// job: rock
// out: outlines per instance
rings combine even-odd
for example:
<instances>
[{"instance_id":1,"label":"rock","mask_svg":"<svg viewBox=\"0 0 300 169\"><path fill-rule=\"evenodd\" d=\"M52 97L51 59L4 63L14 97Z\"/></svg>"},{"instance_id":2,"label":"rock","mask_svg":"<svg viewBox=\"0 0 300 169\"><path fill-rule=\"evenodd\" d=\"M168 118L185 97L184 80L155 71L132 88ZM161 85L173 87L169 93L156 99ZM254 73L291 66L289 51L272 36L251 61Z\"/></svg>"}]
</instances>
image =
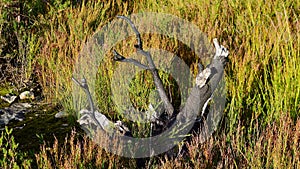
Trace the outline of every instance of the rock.
<instances>
[{"instance_id":1,"label":"rock","mask_svg":"<svg viewBox=\"0 0 300 169\"><path fill-rule=\"evenodd\" d=\"M9 103L10 104L16 100L17 96L12 96L9 94L4 95L6 96L1 96L1 99Z\"/></svg>"},{"instance_id":2,"label":"rock","mask_svg":"<svg viewBox=\"0 0 300 169\"><path fill-rule=\"evenodd\" d=\"M16 103L12 104L9 108L15 111L25 110L32 107L32 105L28 103Z\"/></svg>"},{"instance_id":3,"label":"rock","mask_svg":"<svg viewBox=\"0 0 300 169\"><path fill-rule=\"evenodd\" d=\"M31 91L26 91L22 92L19 96L21 100L28 99L34 99L35 97L34 98L34 93Z\"/></svg>"},{"instance_id":4,"label":"rock","mask_svg":"<svg viewBox=\"0 0 300 169\"><path fill-rule=\"evenodd\" d=\"M5 107L7 108L0 109L0 126L6 125L12 120L23 121L25 118L25 114L29 111L31 111L28 109L32 107L33 106L27 103L15 103L10 106L11 107Z\"/></svg>"},{"instance_id":5,"label":"rock","mask_svg":"<svg viewBox=\"0 0 300 169\"><path fill-rule=\"evenodd\" d=\"M22 121L25 119L25 115L26 111L24 110L23 110L16 112L11 109L7 108L0 110L1 114L0 119L0 125L6 125L10 122L9 121L13 120Z\"/></svg>"},{"instance_id":6,"label":"rock","mask_svg":"<svg viewBox=\"0 0 300 169\"><path fill-rule=\"evenodd\" d=\"M61 111L55 114L55 118L63 118L68 116L68 113Z\"/></svg>"},{"instance_id":7,"label":"rock","mask_svg":"<svg viewBox=\"0 0 300 169\"><path fill-rule=\"evenodd\" d=\"M10 116L12 115L3 109L0 109L0 126L7 125L12 116Z\"/></svg>"}]
</instances>

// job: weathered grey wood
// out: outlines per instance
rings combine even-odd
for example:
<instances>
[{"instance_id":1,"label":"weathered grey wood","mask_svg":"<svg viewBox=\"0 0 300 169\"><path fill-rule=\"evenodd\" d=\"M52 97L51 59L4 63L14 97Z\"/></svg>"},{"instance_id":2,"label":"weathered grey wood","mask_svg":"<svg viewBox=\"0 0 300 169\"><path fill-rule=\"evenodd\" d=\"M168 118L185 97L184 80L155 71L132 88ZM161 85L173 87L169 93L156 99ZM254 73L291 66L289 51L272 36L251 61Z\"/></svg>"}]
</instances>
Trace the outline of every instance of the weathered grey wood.
<instances>
[{"instance_id":1,"label":"weathered grey wood","mask_svg":"<svg viewBox=\"0 0 300 169\"><path fill-rule=\"evenodd\" d=\"M159 76L158 71L155 65L151 55L149 52L143 50L143 47L141 37L139 32L135 26L130 19L124 16L118 16L118 18L124 19L131 27L136 35L137 41L138 42L135 46L138 52L139 53L146 57L148 64L147 68L151 71L154 82L155 85L158 91L160 97L163 102L165 109L169 117L171 117L172 116L174 112L174 108L169 99L164 89L163 84ZM115 58L123 58L120 60L124 60L126 58L118 54L115 50L114 55L115 53ZM144 65L140 63L136 63L135 61L133 62L136 66L138 64L139 66Z\"/></svg>"},{"instance_id":2,"label":"weathered grey wood","mask_svg":"<svg viewBox=\"0 0 300 169\"><path fill-rule=\"evenodd\" d=\"M141 68L146 70L150 68L149 67L145 65L134 59L130 58L126 58L118 53L116 50L113 50L114 58L113 57L114 61L125 62L131 63Z\"/></svg>"},{"instance_id":3,"label":"weathered grey wood","mask_svg":"<svg viewBox=\"0 0 300 169\"><path fill-rule=\"evenodd\" d=\"M196 82L190 93L184 106L175 118L183 131L186 125L194 122L197 115L202 111L201 115L202 115L216 88L222 78L227 59L229 53L226 48L218 43L217 39L213 39L213 41L216 51L215 55L210 64L203 70L203 66L199 64L199 72L196 78ZM84 109L80 111L81 117L78 121L79 123L88 129L89 128L95 132L98 130L103 130L109 133L130 133L127 127L119 120L115 123L111 121L103 114L95 109L93 101L87 84L85 78L83 78L81 83L74 78L72 78L74 82L80 86L86 92L90 106L90 110ZM137 66L151 71L154 82L169 118L169 122L171 121L171 117L174 113L174 109L167 96L155 65L149 52L144 51L140 34L132 22L127 17L121 16L117 16L129 23L136 35L138 44L134 46L138 49L138 52L147 58L148 65L142 65L139 61L132 59L128 59L118 53L119 52L114 51L114 60L132 63ZM141 113L143 114L148 122L155 124L162 124L159 118L161 112L157 112L149 104L149 110ZM177 133L181 131L173 131Z\"/></svg>"},{"instance_id":4,"label":"weathered grey wood","mask_svg":"<svg viewBox=\"0 0 300 169\"><path fill-rule=\"evenodd\" d=\"M84 90L88 98L90 109L91 110L83 109L79 112L80 116L80 119L78 119L78 122L84 129L87 132L92 136L94 132L96 132L99 130L105 131L107 133L117 133L126 134L130 135L130 131L128 129L125 125L124 126L120 120L115 123L111 121L103 114L95 110L94 103L91 96L88 85L85 78L82 78L81 83L76 79L72 76L72 80Z\"/></svg>"}]
</instances>

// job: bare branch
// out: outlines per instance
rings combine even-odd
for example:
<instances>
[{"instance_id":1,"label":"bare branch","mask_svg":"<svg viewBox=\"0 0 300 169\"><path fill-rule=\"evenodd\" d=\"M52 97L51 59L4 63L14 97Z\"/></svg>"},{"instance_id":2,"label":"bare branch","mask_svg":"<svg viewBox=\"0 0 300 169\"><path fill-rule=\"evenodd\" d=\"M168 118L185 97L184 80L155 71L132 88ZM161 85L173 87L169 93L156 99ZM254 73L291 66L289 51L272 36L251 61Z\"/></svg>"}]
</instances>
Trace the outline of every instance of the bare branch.
<instances>
[{"instance_id":1,"label":"bare branch","mask_svg":"<svg viewBox=\"0 0 300 169\"><path fill-rule=\"evenodd\" d=\"M115 50L113 50L114 58L113 57L114 61L127 62L131 63L143 69L144 69L148 70L149 68L149 67L145 65L134 59L130 58L128 59L121 55Z\"/></svg>"},{"instance_id":2,"label":"bare branch","mask_svg":"<svg viewBox=\"0 0 300 169\"><path fill-rule=\"evenodd\" d=\"M82 88L83 88L87 95L91 111L92 112L94 112L94 104L89 90L88 85L85 78L83 76L83 79L81 79L81 83L76 79L73 77L72 76L72 80L78 85Z\"/></svg>"},{"instance_id":3,"label":"bare branch","mask_svg":"<svg viewBox=\"0 0 300 169\"><path fill-rule=\"evenodd\" d=\"M82 78L81 83L76 79L73 77L72 76L72 80L84 90L88 98L89 103L90 107L90 112L92 116L92 117L97 124L100 125L100 124L96 118L94 107L94 103L92 99L92 97L89 90L88 85L85 78L83 76L83 80Z\"/></svg>"},{"instance_id":4,"label":"bare branch","mask_svg":"<svg viewBox=\"0 0 300 169\"><path fill-rule=\"evenodd\" d=\"M117 16L117 18L120 18L125 20L131 27L136 35L136 36L138 43L139 44L135 45L135 47L141 50L143 50L142 42L141 37L139 32L133 23L130 19L124 16Z\"/></svg>"},{"instance_id":5,"label":"bare branch","mask_svg":"<svg viewBox=\"0 0 300 169\"><path fill-rule=\"evenodd\" d=\"M147 68L151 71L154 81L154 83L158 91L159 95L163 102L166 110L169 117L171 117L174 112L174 108L170 101L167 95L163 86L163 84L159 76L158 71L156 68L156 67L150 53L143 50L141 37L139 32L135 26L130 19L124 16L119 16L117 17L123 19L128 23L129 23L131 27L136 35L136 36L138 43L138 44L134 46L137 48L139 53L146 57L148 64ZM119 60L124 60L125 58L120 55L116 55L119 57L115 58ZM118 54L117 52L114 53Z\"/></svg>"},{"instance_id":6,"label":"bare branch","mask_svg":"<svg viewBox=\"0 0 300 169\"><path fill-rule=\"evenodd\" d=\"M83 88L87 95L90 106L91 111L84 109L83 109L79 112L81 116L79 120L78 121L80 125L84 127L88 131L90 131L90 126L92 130L92 131L96 132L99 127L105 131L111 133L117 130L118 131L123 134L125 134L130 135L131 133L128 128L124 125L123 125L121 121L116 121L118 122L114 123L108 119L105 115L99 112L94 110L94 104L89 90L88 85L85 78L81 79L81 83L76 79L72 76L72 80L78 85L82 88Z\"/></svg>"},{"instance_id":7,"label":"bare branch","mask_svg":"<svg viewBox=\"0 0 300 169\"><path fill-rule=\"evenodd\" d=\"M210 68L212 72L209 82L211 86L213 92L214 91L219 83L223 75L224 71L224 69L228 60L229 51L223 46L219 44L216 38L212 40L215 46L216 52L214 57L211 62L211 64L206 68Z\"/></svg>"}]
</instances>

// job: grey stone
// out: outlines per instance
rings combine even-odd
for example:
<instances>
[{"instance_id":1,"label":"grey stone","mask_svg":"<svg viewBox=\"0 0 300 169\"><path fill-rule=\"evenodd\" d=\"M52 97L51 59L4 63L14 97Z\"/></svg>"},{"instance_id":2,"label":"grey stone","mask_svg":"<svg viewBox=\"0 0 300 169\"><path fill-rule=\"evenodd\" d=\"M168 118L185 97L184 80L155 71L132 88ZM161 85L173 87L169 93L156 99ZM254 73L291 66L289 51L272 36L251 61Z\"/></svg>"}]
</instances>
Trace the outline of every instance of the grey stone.
<instances>
[{"instance_id":1,"label":"grey stone","mask_svg":"<svg viewBox=\"0 0 300 169\"><path fill-rule=\"evenodd\" d=\"M66 112L62 111L59 112L55 114L55 118L63 118L68 116L68 114Z\"/></svg>"},{"instance_id":2,"label":"grey stone","mask_svg":"<svg viewBox=\"0 0 300 169\"><path fill-rule=\"evenodd\" d=\"M28 99L34 99L35 97L34 98L34 93L30 91L26 91L22 92L19 96L21 100Z\"/></svg>"}]
</instances>

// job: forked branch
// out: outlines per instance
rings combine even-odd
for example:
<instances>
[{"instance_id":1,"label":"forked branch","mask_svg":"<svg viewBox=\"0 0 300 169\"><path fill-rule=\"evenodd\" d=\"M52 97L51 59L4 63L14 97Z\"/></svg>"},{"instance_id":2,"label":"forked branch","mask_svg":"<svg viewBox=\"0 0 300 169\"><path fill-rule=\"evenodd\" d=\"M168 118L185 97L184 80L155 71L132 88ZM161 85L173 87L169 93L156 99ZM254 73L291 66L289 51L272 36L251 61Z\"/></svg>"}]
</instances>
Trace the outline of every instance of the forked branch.
<instances>
[{"instance_id":1,"label":"forked branch","mask_svg":"<svg viewBox=\"0 0 300 169\"><path fill-rule=\"evenodd\" d=\"M130 58L128 58L128 59L121 55L115 50L113 50L114 58L113 57L114 61L125 62L131 63L141 68L146 70L150 68L149 67L145 65L134 59Z\"/></svg>"},{"instance_id":2,"label":"forked branch","mask_svg":"<svg viewBox=\"0 0 300 169\"><path fill-rule=\"evenodd\" d=\"M143 45L139 31L137 29L130 19L124 16L118 16L118 18L124 19L131 27L136 35L137 43L137 44L133 46L136 48L139 53L146 57L148 64L147 66L131 58L127 59L114 50L114 60L117 61L129 62L134 64L140 67L151 71L154 82L155 85L158 91L160 97L164 105L166 111L169 117L171 117L173 115L174 111L173 105L171 103L164 89L163 84L160 78L157 70L151 55L149 52L143 50Z\"/></svg>"}]
</instances>

